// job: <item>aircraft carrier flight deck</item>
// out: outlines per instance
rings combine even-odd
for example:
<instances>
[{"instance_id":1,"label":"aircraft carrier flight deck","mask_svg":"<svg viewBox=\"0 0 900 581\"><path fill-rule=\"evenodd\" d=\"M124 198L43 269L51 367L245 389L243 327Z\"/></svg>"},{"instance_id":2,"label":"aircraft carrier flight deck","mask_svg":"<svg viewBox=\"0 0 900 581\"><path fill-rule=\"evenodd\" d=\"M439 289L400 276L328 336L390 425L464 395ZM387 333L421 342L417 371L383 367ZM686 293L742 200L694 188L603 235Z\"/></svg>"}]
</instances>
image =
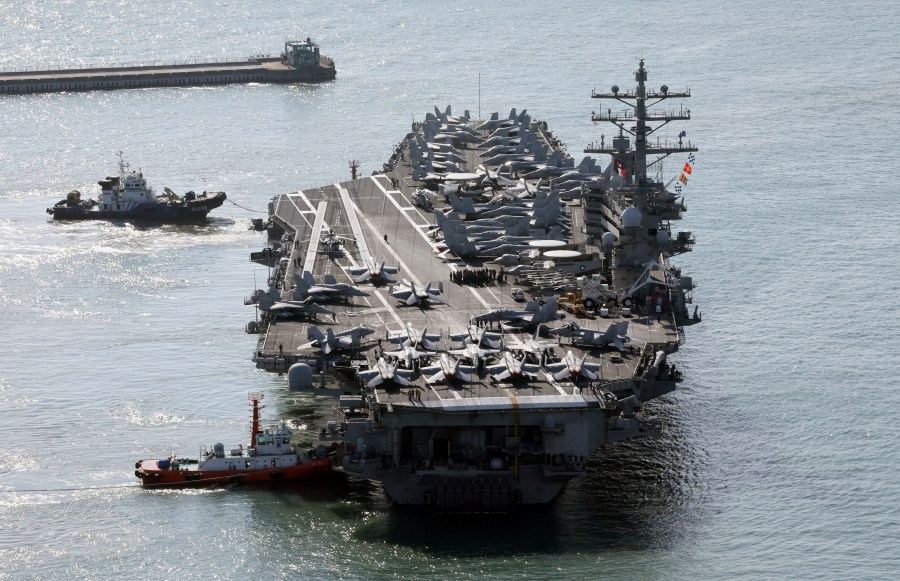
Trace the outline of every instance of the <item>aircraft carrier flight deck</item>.
<instances>
[{"instance_id":1,"label":"aircraft carrier flight deck","mask_svg":"<svg viewBox=\"0 0 900 581\"><path fill-rule=\"evenodd\" d=\"M400 305L389 292L390 283L359 285L372 295L327 304L335 316L319 315L315 320L272 318L263 334L255 358L258 367L284 373L292 363L303 360L322 372L322 360L308 338L308 326L333 327L335 334L350 328L363 327L374 329L348 357L373 364L378 346L387 351L392 347L384 338L392 332L405 332L406 325L445 337L466 331L471 317L497 309L522 310L526 303L512 299L511 288L531 287L522 276L507 275L505 283L463 285L451 282L451 272L489 268L499 273L502 267L490 264L490 258L438 258L442 248L432 235L437 225L433 214L414 204L411 197L423 184L412 179L412 165L408 155L403 155L389 172L304 191L277 196L273 201L275 220L293 234L286 257L277 276L289 290L295 277L310 265L317 282L329 274L340 283L354 284L346 268L363 265L342 198L345 193L356 207L369 253L374 262L399 266L399 276L423 288L427 282L443 284L442 303L421 307ZM604 317L576 318L568 312L563 322L575 320L581 328L602 332L613 322L627 320L634 345L678 343L678 333L672 321L657 322L656 315L621 317L621 308ZM612 350L617 356L605 358L599 374L601 384L631 379L640 360L639 348ZM486 388L484 373L479 381L467 385L435 384L423 390L424 397L446 398L476 392L486 395L498 387L511 387L502 383ZM341 251L331 251L311 237L319 203L325 202L324 222L320 237L329 233L342 241ZM571 221L571 245L584 246L583 208L575 201L566 205ZM558 394L562 390L571 394L575 388L571 382L548 382L540 378L526 384L530 393ZM463 148L468 167L478 167L481 148ZM574 349L581 356L581 350L565 338L558 338L556 350ZM504 333L525 336L533 333L508 328ZM448 205L435 200L434 206L437 211ZM548 146L556 141L549 135ZM492 326L500 332L499 321Z\"/></svg>"}]
</instances>

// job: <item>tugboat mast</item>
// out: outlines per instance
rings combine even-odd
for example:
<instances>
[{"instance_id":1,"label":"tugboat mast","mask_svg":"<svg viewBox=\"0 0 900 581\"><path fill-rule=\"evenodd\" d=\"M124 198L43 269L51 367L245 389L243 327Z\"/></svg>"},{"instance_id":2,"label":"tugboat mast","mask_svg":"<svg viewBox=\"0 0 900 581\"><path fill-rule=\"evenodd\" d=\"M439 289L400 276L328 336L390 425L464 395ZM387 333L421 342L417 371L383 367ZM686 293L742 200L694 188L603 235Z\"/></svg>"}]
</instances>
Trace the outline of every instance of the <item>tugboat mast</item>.
<instances>
[{"instance_id":1,"label":"tugboat mast","mask_svg":"<svg viewBox=\"0 0 900 581\"><path fill-rule=\"evenodd\" d=\"M251 403L252 407L252 421L251 434L250 447L255 449L257 441L257 435L259 431L260 420L260 411L261 407L259 403L263 398L263 393L252 393L248 395L248 399Z\"/></svg>"},{"instance_id":2,"label":"tugboat mast","mask_svg":"<svg viewBox=\"0 0 900 581\"><path fill-rule=\"evenodd\" d=\"M601 99L612 99L626 104L631 110L620 113L614 112L608 107L606 111L592 112L591 120L595 123L608 122L619 127L619 135L613 138L611 147L602 138L600 145L592 144L584 149L585 153L594 153L610 155L614 161L613 167L624 173L625 182L637 185L645 185L647 181L647 155L661 155L650 166L673 153L698 151L689 142L685 143L680 135L677 143L661 142L657 139L656 144L651 144L648 139L655 132L671 121L690 119L690 110L682 108L652 114L648 112L649 108L667 99L676 98L690 98L690 90L679 92L670 92L667 86L663 85L659 91L648 90L646 86L647 72L642 58L634 75L638 85L634 91L619 92L619 86L613 86L610 93L592 92L592 98ZM633 136L635 141L633 149L626 133ZM626 129L626 122L635 123Z\"/></svg>"}]
</instances>

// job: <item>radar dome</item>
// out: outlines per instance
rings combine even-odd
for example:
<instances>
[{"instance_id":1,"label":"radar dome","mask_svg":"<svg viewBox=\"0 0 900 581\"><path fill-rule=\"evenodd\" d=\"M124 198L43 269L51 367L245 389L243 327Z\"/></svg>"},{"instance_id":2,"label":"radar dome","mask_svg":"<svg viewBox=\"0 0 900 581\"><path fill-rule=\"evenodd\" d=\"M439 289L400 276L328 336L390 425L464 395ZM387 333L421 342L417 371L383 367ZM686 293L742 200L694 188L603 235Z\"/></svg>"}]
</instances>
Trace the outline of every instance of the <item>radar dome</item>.
<instances>
[{"instance_id":1,"label":"radar dome","mask_svg":"<svg viewBox=\"0 0 900 581\"><path fill-rule=\"evenodd\" d=\"M613 85L611 88L611 90L613 94L617 94L619 90L619 88L617 85Z\"/></svg>"},{"instance_id":2,"label":"radar dome","mask_svg":"<svg viewBox=\"0 0 900 581\"><path fill-rule=\"evenodd\" d=\"M313 386L313 380L311 367L304 363L295 363L288 369L288 376L289 388L292 390L300 390L311 389Z\"/></svg>"},{"instance_id":3,"label":"radar dome","mask_svg":"<svg viewBox=\"0 0 900 581\"><path fill-rule=\"evenodd\" d=\"M610 232L605 232L602 236L601 240L604 247L608 248L613 246L617 242L617 237L614 233Z\"/></svg>"},{"instance_id":4,"label":"radar dome","mask_svg":"<svg viewBox=\"0 0 900 581\"><path fill-rule=\"evenodd\" d=\"M669 232L665 230L658 230L656 234L656 239L658 243L663 244L667 243L670 238Z\"/></svg>"},{"instance_id":5,"label":"radar dome","mask_svg":"<svg viewBox=\"0 0 900 581\"><path fill-rule=\"evenodd\" d=\"M629 207L622 213L622 223L627 228L636 228L640 226L642 216L639 210L634 207Z\"/></svg>"}]
</instances>

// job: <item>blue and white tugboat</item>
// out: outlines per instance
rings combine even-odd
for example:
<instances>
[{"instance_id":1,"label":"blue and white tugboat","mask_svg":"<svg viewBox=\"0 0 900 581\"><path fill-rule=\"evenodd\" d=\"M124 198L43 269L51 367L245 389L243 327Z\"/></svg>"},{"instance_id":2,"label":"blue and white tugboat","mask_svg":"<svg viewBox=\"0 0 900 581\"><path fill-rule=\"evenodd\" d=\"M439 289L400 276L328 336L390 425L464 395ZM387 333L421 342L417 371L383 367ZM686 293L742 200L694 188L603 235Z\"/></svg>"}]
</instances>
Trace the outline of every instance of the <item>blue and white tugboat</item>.
<instances>
[{"instance_id":1,"label":"blue and white tugboat","mask_svg":"<svg viewBox=\"0 0 900 581\"><path fill-rule=\"evenodd\" d=\"M140 171L129 171L122 157L119 151L119 175L109 177L98 182L101 187L99 202L92 199L83 200L79 191L75 190L46 211L56 220L119 220L155 224L196 224L205 222L210 211L222 205L226 198L225 192L204 192L198 195L191 190L181 197L168 188L164 188L164 194L156 195Z\"/></svg>"}]
</instances>

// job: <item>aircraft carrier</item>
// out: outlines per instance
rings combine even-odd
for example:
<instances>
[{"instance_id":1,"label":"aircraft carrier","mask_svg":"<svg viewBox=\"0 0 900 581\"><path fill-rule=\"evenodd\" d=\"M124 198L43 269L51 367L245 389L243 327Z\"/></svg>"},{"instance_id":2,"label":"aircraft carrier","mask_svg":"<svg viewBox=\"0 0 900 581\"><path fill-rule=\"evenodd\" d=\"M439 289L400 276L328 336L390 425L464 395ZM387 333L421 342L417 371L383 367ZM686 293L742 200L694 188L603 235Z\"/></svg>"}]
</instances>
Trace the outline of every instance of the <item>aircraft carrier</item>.
<instances>
[{"instance_id":1,"label":"aircraft carrier","mask_svg":"<svg viewBox=\"0 0 900 581\"><path fill-rule=\"evenodd\" d=\"M604 167L588 156L577 164L545 124L523 111L477 120L436 108L413 127L381 170L373 175L352 180L273 198L266 227L273 244L250 259L272 266L267 289L258 289L245 301L258 309L247 331L261 333L254 360L259 368L287 374L291 388L333 397L335 414L321 427L318 444L334 451L335 469L379 481L393 502L444 511L491 512L553 501L568 481L579 476L598 447L654 432L654 419L643 414L642 403L674 390L682 375L667 359L684 342L684 327L700 320L696 306L690 313L694 283L668 260L693 248L693 234L672 231L672 224L686 209L681 195L662 182L661 159L697 151L682 134L670 143L653 134L672 120L689 120L689 110L661 111L650 107L691 93L648 89L643 59L635 73L636 89L591 95L626 105L624 112L594 111L592 122L615 124L618 134L584 150L612 158Z\"/></svg>"}]
</instances>

